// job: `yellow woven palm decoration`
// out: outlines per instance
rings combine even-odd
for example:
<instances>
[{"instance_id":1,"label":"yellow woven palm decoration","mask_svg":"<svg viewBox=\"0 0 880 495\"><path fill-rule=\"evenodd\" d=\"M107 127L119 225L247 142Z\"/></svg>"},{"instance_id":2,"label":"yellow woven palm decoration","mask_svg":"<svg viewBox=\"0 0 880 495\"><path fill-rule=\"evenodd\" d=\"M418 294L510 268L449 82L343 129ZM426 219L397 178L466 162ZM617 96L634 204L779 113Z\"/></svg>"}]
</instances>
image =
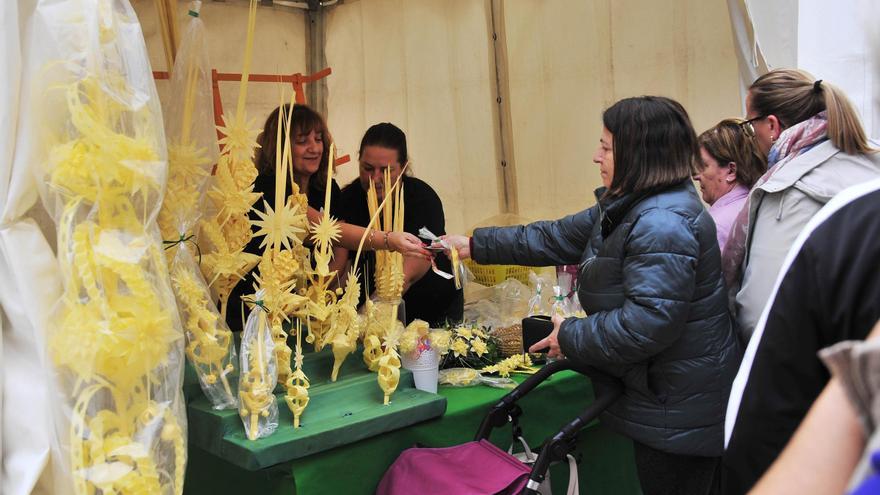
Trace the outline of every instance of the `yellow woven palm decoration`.
<instances>
[{"instance_id":1,"label":"yellow woven palm decoration","mask_svg":"<svg viewBox=\"0 0 880 495\"><path fill-rule=\"evenodd\" d=\"M308 390L310 385L309 381L302 369L303 362L302 339L302 330L300 320L297 320L296 333L296 346L294 362L295 369L285 383L287 391L285 397L286 402L293 415L294 421L294 428L300 428L300 418L310 399Z\"/></svg>"},{"instance_id":2,"label":"yellow woven palm decoration","mask_svg":"<svg viewBox=\"0 0 880 495\"><path fill-rule=\"evenodd\" d=\"M330 380L336 382L342 364L348 355L354 351L361 333L364 320L358 315L357 308L360 297L360 287L357 274L353 268L348 274L344 293L337 301L335 311L332 317L329 333L329 338L334 356L334 362Z\"/></svg>"},{"instance_id":3,"label":"yellow woven palm decoration","mask_svg":"<svg viewBox=\"0 0 880 495\"><path fill-rule=\"evenodd\" d=\"M48 61L49 89L38 98L53 101L43 119L48 137L44 202L56 220L58 264L64 291L50 323L48 346L50 360L57 367L68 430L62 440L68 463L65 473L76 494L111 493L147 493L178 494L182 492L186 450L180 379L183 354L183 332L173 308L174 300L155 219L165 186L167 167L158 101L153 84L135 85L130 81L151 81L150 69L135 14L127 3L98 0L88 9L76 2L59 3L34 15L42 18L35 25L63 35L55 50L64 62Z\"/></svg>"},{"instance_id":4,"label":"yellow woven palm decoration","mask_svg":"<svg viewBox=\"0 0 880 495\"><path fill-rule=\"evenodd\" d=\"M253 236L248 212L261 195L253 192L253 183L258 173L253 163L258 131L253 121L246 118L245 105L253 46L257 4L256 0L250 0L242 75L235 113L223 115L223 124L217 128L224 136L219 142L223 146L216 170L214 187L207 193L214 205L215 215L202 223L202 237L213 249L203 257L202 267L220 304L221 318L225 319L230 293L238 282L264 258L243 251ZM277 406L272 392L277 380L276 361L272 336L272 325L275 321L262 300L278 301L278 295L267 290L254 297L258 301L248 318L242 337L240 357L239 398L239 410L248 438L252 440L273 433L277 425ZM264 280L271 280L272 287L281 287L284 283L277 280L275 270L267 269L262 275ZM264 265L271 266L271 260Z\"/></svg>"},{"instance_id":5,"label":"yellow woven palm decoration","mask_svg":"<svg viewBox=\"0 0 880 495\"><path fill-rule=\"evenodd\" d=\"M379 374L378 381L384 392L384 404L388 404L391 395L396 389L399 379L400 360L396 349L397 337L402 329L402 324L397 318L403 290L403 257L401 253L390 251L377 251L374 280L379 300L372 320L375 330L370 333L368 324L368 335L365 344L365 354L368 350L371 360L377 354L376 341L384 339L384 352L377 362L371 364L378 367ZM372 215L377 214L382 218L381 228L388 231L403 232L404 207L403 185L391 184L389 169L385 168L384 187L387 196L381 207L378 203L375 188L371 181L368 193L368 206ZM388 197L394 198L389 203Z\"/></svg>"},{"instance_id":6,"label":"yellow woven palm decoration","mask_svg":"<svg viewBox=\"0 0 880 495\"><path fill-rule=\"evenodd\" d=\"M393 305L388 311L382 310L368 296L364 306L364 315L359 321L359 331L364 343L363 360L371 371L377 371L379 367L379 359L383 356L382 341L388 328L395 328L398 324L402 326L397 320L397 307ZM352 266L358 266L365 242L368 236L372 234L372 230L379 220L380 215L392 197L406 171L408 163L402 169L398 178L391 187L386 187L386 195L382 202L378 203L375 190L372 184L368 192L368 206L370 213L370 219L360 240Z\"/></svg>"},{"instance_id":7,"label":"yellow woven palm decoration","mask_svg":"<svg viewBox=\"0 0 880 495\"><path fill-rule=\"evenodd\" d=\"M378 382L384 393L384 397L383 401L384 405L389 405L391 395L395 392L399 383L401 362L397 349L399 336L402 329L402 323L401 328L395 327L387 333L384 344L385 349L383 355L378 361Z\"/></svg>"},{"instance_id":8,"label":"yellow woven palm decoration","mask_svg":"<svg viewBox=\"0 0 880 495\"><path fill-rule=\"evenodd\" d=\"M313 256L315 268L306 270L308 285L305 293L308 300L307 305L297 315L308 322L308 334L306 341L314 345L315 351L320 351L328 342L327 335L338 294L329 288L335 279L335 272L329 271L329 264L332 258L332 243L340 238L341 232L336 220L331 217L329 209L334 156L336 147L331 143L329 151L329 161L323 213L319 221L311 225L310 231L314 244Z\"/></svg>"},{"instance_id":9,"label":"yellow woven palm decoration","mask_svg":"<svg viewBox=\"0 0 880 495\"><path fill-rule=\"evenodd\" d=\"M165 113L169 155L169 181L158 221L164 241L177 302L186 337L186 356L196 372L202 389L215 408L221 409L237 407L237 395L228 377L236 374L237 360L232 334L219 314L198 266L197 255L200 251L194 239L195 230L203 209L204 193L214 161L209 156L216 140L211 116L205 108L197 108L197 103L210 110L211 99L210 72L207 66L207 48L203 26L195 11L180 47L172 75L169 110Z\"/></svg>"},{"instance_id":10,"label":"yellow woven palm decoration","mask_svg":"<svg viewBox=\"0 0 880 495\"><path fill-rule=\"evenodd\" d=\"M300 209L298 189L289 198L285 198L287 170L292 167L292 155L289 141L282 138L283 129L291 129L292 103L288 113L280 112L276 136L276 156L281 158L275 165L275 182L274 209L264 200L264 212L254 210L261 219L255 222L259 229L256 235L264 236L260 246L264 248L255 287L263 291L263 300L268 313L277 364L277 379L283 384L291 374L290 364L292 351L287 344L287 333L282 326L290 314L304 305L307 299L296 293L297 280L296 276L305 264L295 258L294 249L301 248L307 225L305 211Z\"/></svg>"},{"instance_id":11,"label":"yellow woven palm decoration","mask_svg":"<svg viewBox=\"0 0 880 495\"><path fill-rule=\"evenodd\" d=\"M245 105L253 44L257 4L256 0L250 0L248 23L242 76L236 110L233 114L224 114L222 118L224 125L217 127L224 136L219 142L222 146L221 155L216 168L214 185L208 193L217 214L202 222L202 238L208 242L204 249L207 254L202 259L203 272L220 304L221 317L225 319L229 295L235 286L259 261L259 256L243 252L252 235L248 212L261 195L253 192L253 183L258 173L253 163L254 151L258 145L256 140L259 130L253 120L246 120Z\"/></svg>"},{"instance_id":12,"label":"yellow woven palm decoration","mask_svg":"<svg viewBox=\"0 0 880 495\"><path fill-rule=\"evenodd\" d=\"M273 343L268 326L267 313L261 298L263 294L260 290L256 296L255 304L249 316L243 332L241 348L241 370L239 382L239 410L248 440L254 440L271 435L278 427L278 408L273 391L277 383Z\"/></svg>"}]
</instances>

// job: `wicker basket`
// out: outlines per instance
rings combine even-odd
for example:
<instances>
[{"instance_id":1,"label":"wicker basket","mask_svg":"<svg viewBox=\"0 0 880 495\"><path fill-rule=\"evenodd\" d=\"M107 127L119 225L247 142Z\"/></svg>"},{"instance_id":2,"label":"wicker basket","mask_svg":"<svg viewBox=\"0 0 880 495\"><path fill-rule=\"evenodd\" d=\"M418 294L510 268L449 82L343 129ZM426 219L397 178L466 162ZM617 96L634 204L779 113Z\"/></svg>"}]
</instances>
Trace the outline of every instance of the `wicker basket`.
<instances>
[{"instance_id":1,"label":"wicker basket","mask_svg":"<svg viewBox=\"0 0 880 495\"><path fill-rule=\"evenodd\" d=\"M535 268L525 266L513 265L482 265L475 262L470 259L465 259L464 262L468 269L472 272L477 283L486 286L493 286L500 283L509 278L513 278L527 285L529 284L529 274Z\"/></svg>"},{"instance_id":2,"label":"wicker basket","mask_svg":"<svg viewBox=\"0 0 880 495\"><path fill-rule=\"evenodd\" d=\"M523 341L522 326L519 322L508 327L499 327L492 330L491 334L495 337L498 342L498 348L503 357L508 357L523 353Z\"/></svg>"}]
</instances>

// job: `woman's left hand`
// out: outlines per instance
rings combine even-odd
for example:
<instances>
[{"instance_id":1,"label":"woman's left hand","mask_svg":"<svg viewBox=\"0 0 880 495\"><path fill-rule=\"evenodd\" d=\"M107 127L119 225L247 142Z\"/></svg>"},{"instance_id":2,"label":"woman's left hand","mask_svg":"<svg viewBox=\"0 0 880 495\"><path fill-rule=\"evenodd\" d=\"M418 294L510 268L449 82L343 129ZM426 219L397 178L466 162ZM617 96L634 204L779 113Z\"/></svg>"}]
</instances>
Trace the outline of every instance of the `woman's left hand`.
<instances>
[{"instance_id":1,"label":"woman's left hand","mask_svg":"<svg viewBox=\"0 0 880 495\"><path fill-rule=\"evenodd\" d=\"M545 338L531 346L528 350L529 353L539 352L549 347L549 351L547 353L547 358L564 358L561 352L558 341L558 335L562 322L565 320L562 316L554 315L551 320L553 324L553 331Z\"/></svg>"}]
</instances>

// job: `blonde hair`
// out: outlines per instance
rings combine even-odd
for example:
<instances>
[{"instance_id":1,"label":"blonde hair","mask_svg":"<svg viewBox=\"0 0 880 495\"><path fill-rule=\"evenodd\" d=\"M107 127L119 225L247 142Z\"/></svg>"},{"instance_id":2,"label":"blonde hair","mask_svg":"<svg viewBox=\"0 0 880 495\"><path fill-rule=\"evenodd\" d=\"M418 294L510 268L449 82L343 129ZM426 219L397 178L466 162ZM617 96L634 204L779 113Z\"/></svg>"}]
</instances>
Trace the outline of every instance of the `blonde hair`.
<instances>
[{"instance_id":1,"label":"blonde hair","mask_svg":"<svg viewBox=\"0 0 880 495\"><path fill-rule=\"evenodd\" d=\"M854 107L842 90L830 83L818 80L805 71L796 69L776 69L756 79L749 89L751 108L759 115L764 116L775 115L784 129L806 120L823 111L827 111L827 134L832 143L839 149L849 154L864 154L876 152L868 144L867 138Z\"/></svg>"},{"instance_id":2,"label":"blonde hair","mask_svg":"<svg viewBox=\"0 0 880 495\"><path fill-rule=\"evenodd\" d=\"M751 188L758 179L766 172L767 166L766 157L759 149L753 137L748 136L741 126L742 121L738 119L726 119L701 134L698 138L699 145L724 168L731 162L736 164L737 182Z\"/></svg>"}]
</instances>

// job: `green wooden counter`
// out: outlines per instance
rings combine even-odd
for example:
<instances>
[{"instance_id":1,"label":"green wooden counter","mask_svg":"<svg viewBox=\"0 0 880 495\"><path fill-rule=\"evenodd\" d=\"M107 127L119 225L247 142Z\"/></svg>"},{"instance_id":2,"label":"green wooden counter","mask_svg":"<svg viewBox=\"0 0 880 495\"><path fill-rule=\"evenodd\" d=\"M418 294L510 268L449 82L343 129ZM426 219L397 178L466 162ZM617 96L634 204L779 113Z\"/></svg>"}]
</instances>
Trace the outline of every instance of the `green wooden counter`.
<instances>
[{"instance_id":1,"label":"green wooden counter","mask_svg":"<svg viewBox=\"0 0 880 495\"><path fill-rule=\"evenodd\" d=\"M478 386L466 388L441 387L438 393L447 399L447 409L443 416L343 446L256 471L242 469L191 444L184 491L185 495L218 494L299 494L303 495L338 494L371 494L384 473L400 452L416 443L439 447L455 445L472 440L484 415L507 390ZM575 454L579 459L581 493L596 494L640 494L634 464L631 441L594 422L581 433ZM523 410L520 423L530 444L537 445L590 404L593 395L589 379L573 372L562 372L552 377L519 402ZM550 470L555 493L564 493L567 484L568 466L559 465ZM496 445L506 448L510 443L510 430L496 429L491 439Z\"/></svg>"}]
</instances>

